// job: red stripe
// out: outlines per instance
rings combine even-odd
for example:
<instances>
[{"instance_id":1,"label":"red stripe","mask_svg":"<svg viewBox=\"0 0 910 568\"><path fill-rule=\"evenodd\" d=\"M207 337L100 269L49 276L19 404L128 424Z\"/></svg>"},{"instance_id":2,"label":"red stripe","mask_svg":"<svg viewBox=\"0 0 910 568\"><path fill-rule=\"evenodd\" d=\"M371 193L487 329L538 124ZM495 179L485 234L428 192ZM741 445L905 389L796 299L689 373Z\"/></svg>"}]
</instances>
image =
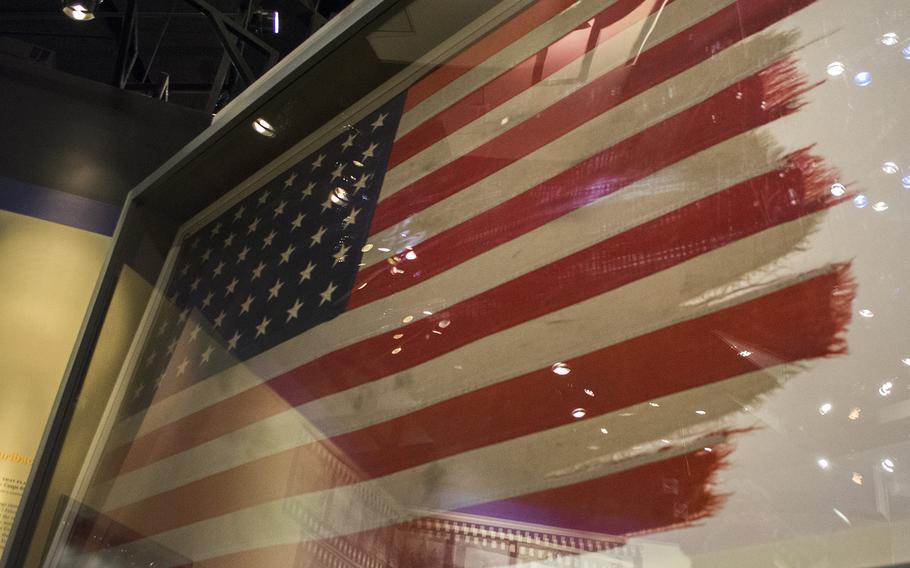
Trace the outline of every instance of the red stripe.
<instances>
[{"instance_id":1,"label":"red stripe","mask_svg":"<svg viewBox=\"0 0 910 568\"><path fill-rule=\"evenodd\" d=\"M410 88L404 106L404 113L450 83L501 50L573 4L576 0L540 0L457 55Z\"/></svg>"},{"instance_id":2,"label":"red stripe","mask_svg":"<svg viewBox=\"0 0 910 568\"><path fill-rule=\"evenodd\" d=\"M466 508L463 512L490 516L482 521L490 527L512 528L510 521L540 524L553 527L554 532L576 529L600 533L609 544L616 543L620 535L665 530L712 515L724 500L712 492L712 484L716 472L724 466L725 448L710 452L699 451L649 464L594 480L532 494L523 497ZM368 556L362 566L373 560L384 566L447 566L444 558L428 558L422 554L430 543L449 536L423 527L429 522L436 526L434 517L425 517L410 522L323 540L260 548L195 562L195 568L246 568L250 566L267 566L271 568L289 568L297 566L331 566L330 560L320 564L320 551L356 550ZM535 533L545 538L551 534L542 527ZM560 546L563 555L572 543L565 543ZM576 553L587 552L577 548Z\"/></svg>"},{"instance_id":3,"label":"red stripe","mask_svg":"<svg viewBox=\"0 0 910 568\"><path fill-rule=\"evenodd\" d=\"M389 352L397 343L388 335L375 336L336 351L136 439L132 445L112 450L101 470L112 476L116 471L127 472L205 442L299 404L342 391L402 371L481 338L634 281L773 226L823 209L833 203L827 190L832 178L819 171L818 161L801 153L790 159L792 167L745 182L642 225L464 301L447 310L400 328L411 339L397 355ZM442 335L431 334L443 319L451 322Z\"/></svg>"},{"instance_id":4,"label":"red stripe","mask_svg":"<svg viewBox=\"0 0 910 568\"><path fill-rule=\"evenodd\" d=\"M374 234L404 220L415 212L420 211L469 186L529 154L591 119L663 81L707 59L721 50L765 28L799 9L811 4L816 0L756 0L748 2L737 2L645 52L634 66L622 66L609 72L499 136L416 181L379 203L372 221L371 230Z\"/></svg>"},{"instance_id":5,"label":"red stripe","mask_svg":"<svg viewBox=\"0 0 910 568\"><path fill-rule=\"evenodd\" d=\"M580 27L574 30L500 75L480 88L470 93L401 137L396 141L387 167L392 168L517 95L540 82L599 45L657 10L662 3L652 1L649 8L640 0L619 0Z\"/></svg>"},{"instance_id":6,"label":"red stripe","mask_svg":"<svg viewBox=\"0 0 910 568\"><path fill-rule=\"evenodd\" d=\"M415 260L407 260L403 255L397 256L393 271L384 261L359 271L347 309L352 309L416 285L494 247L502 244L576 209L599 199L674 163L730 138L795 111L799 105L798 94L807 87L792 61L784 61L725 89L703 102L595 155L545 182L414 247Z\"/></svg>"},{"instance_id":7,"label":"red stripe","mask_svg":"<svg viewBox=\"0 0 910 568\"><path fill-rule=\"evenodd\" d=\"M650 400L717 382L767 366L830 355L844 350L840 335L849 316L849 295L844 295L846 267L841 268L738 306L669 327L566 361L573 373L561 379L546 368L442 402L401 417L329 440L295 448L210 476L108 513L113 519L147 536L272 500L380 477L467 451L572 423L571 409L583 407L592 418ZM718 335L719 331L734 333L740 342L761 347L762 358L744 358ZM359 478L339 479L333 463L342 463L359 471ZM258 479L287 479L285 484L261 484ZM583 388L593 389L594 398L584 393ZM454 416L458 416L458 428L451 428Z\"/></svg>"}]
</instances>

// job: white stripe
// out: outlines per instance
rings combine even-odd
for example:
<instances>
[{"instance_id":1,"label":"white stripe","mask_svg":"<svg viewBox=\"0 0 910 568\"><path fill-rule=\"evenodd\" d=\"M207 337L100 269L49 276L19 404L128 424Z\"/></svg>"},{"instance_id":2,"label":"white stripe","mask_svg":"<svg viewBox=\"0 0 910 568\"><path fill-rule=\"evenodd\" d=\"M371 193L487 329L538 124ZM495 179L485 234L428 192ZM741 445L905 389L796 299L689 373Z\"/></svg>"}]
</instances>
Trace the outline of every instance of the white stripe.
<instances>
[{"instance_id":1,"label":"white stripe","mask_svg":"<svg viewBox=\"0 0 910 568\"><path fill-rule=\"evenodd\" d=\"M385 299L350 311L241 364L230 368L156 404L148 412L127 419L113 431L111 444L125 443L138 428L140 435L240 392L316 358L379 333L394 329L405 316L411 315L417 320L422 306L435 311L490 288L500 282L490 282L488 277L475 282L459 280L457 289L447 294L439 293L438 277ZM471 210L495 206L500 201L511 196L510 190L517 186L532 187L542 179L546 172L539 171L533 179L524 174L536 168L545 169L549 161L565 163L559 156L586 147L587 139L573 137L570 145L548 148L552 154L532 156L511 174L518 179L510 179L497 190L484 186L495 199L495 203L474 186L456 195L475 200L466 204L459 200L444 200L448 208L432 207L414 221L417 226L422 222L436 230L450 226L449 217L457 218L469 215ZM692 70L688 82L700 86L702 92L714 72L726 74L736 62L751 68L741 76L747 76L782 56L792 46L789 39L779 37L766 39L760 36L748 42L737 44ZM686 98L680 85L679 89L674 88L674 101ZM662 88L654 97L653 104L657 105L665 94ZM618 129L623 122L617 118L610 127ZM585 134L596 139L597 135L588 128ZM600 122L596 122L600 130L611 130ZM431 214L436 215L432 222L427 220ZM703 98L711 94L701 92Z\"/></svg>"},{"instance_id":2,"label":"white stripe","mask_svg":"<svg viewBox=\"0 0 910 568\"><path fill-rule=\"evenodd\" d=\"M768 293L769 287L739 296L732 302L691 305L692 297L732 283L761 264L772 261L794 249L815 223L814 218L805 218L769 230L596 297L479 340L406 371L294 408L115 479L103 510L113 509L240 465L318 439L361 429L445 400L542 368L560 360L569 359L667 326L718 311ZM604 321L623 321L623 326L604 326ZM581 338L597 337L597 343L577 341ZM509 352L508 359L496 355ZM98 494L109 489L106 483Z\"/></svg>"},{"instance_id":3,"label":"white stripe","mask_svg":"<svg viewBox=\"0 0 910 568\"><path fill-rule=\"evenodd\" d=\"M697 449L706 443L676 446L677 451L659 452L661 439L685 440L719 430L719 418L742 409L741 403L756 399L776 387L791 369L783 367L741 375L732 379L658 399L660 410L644 404L628 408L622 417L617 413L585 420L464 453L359 484L280 499L154 535L154 541L196 561L244 550L353 533L410 519L410 510L437 509L444 511L578 483ZM289 510L304 510L322 517L319 532L293 522ZM700 417L693 412L706 406L704 401L712 401L708 409L712 417ZM364 502L382 500L387 507L364 506ZM599 428L606 427L611 433L603 436ZM326 507L326 494L331 494L330 507ZM126 547L142 545L141 540Z\"/></svg>"},{"instance_id":4,"label":"white stripe","mask_svg":"<svg viewBox=\"0 0 910 568\"><path fill-rule=\"evenodd\" d=\"M794 37L774 34L760 34L730 47L705 61L613 108L513 163L427 208L409 216L403 221L372 235L369 241L376 246L364 255L362 262L368 265L384 262L389 254L379 251L379 247L391 249L396 254L476 216L538 185L598 153L704 101L723 89L758 72L787 55L794 47Z\"/></svg>"},{"instance_id":5,"label":"white stripe","mask_svg":"<svg viewBox=\"0 0 910 568\"><path fill-rule=\"evenodd\" d=\"M380 200L385 199L427 174L460 157L544 110L563 98L593 82L606 73L627 62L641 40L641 29L650 26L657 16L651 15L637 25L628 27L583 56L579 57L546 79L527 89L464 127L449 134L444 138L388 171L384 179ZM679 0L666 9L648 44L649 48L673 36L730 4L733 0ZM651 6L642 4L621 22L638 21L650 11ZM628 67L629 73L634 73L634 67ZM505 117L506 124L500 124Z\"/></svg>"},{"instance_id":6,"label":"white stripe","mask_svg":"<svg viewBox=\"0 0 910 568\"><path fill-rule=\"evenodd\" d=\"M462 98L552 43L572 30L613 4L617 0L581 0L575 5L550 19L522 37L504 48L411 108L402 118L398 127L398 138Z\"/></svg>"}]
</instances>

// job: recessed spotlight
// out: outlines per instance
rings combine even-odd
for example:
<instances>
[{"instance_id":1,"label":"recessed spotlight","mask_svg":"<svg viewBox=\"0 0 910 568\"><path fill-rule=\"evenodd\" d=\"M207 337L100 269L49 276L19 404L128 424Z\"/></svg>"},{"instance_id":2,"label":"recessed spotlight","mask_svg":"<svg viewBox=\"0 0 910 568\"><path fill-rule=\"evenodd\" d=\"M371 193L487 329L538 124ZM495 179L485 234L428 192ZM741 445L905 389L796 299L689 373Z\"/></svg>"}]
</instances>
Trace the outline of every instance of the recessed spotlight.
<instances>
[{"instance_id":1,"label":"recessed spotlight","mask_svg":"<svg viewBox=\"0 0 910 568\"><path fill-rule=\"evenodd\" d=\"M76 21L89 21L95 18L94 13L97 7L104 0L64 0L62 10L68 17Z\"/></svg>"},{"instance_id":2,"label":"recessed spotlight","mask_svg":"<svg viewBox=\"0 0 910 568\"><path fill-rule=\"evenodd\" d=\"M255 131L261 135L271 138L275 137L276 133L275 129L267 120L262 117L255 118L252 123L252 126Z\"/></svg>"}]
</instances>

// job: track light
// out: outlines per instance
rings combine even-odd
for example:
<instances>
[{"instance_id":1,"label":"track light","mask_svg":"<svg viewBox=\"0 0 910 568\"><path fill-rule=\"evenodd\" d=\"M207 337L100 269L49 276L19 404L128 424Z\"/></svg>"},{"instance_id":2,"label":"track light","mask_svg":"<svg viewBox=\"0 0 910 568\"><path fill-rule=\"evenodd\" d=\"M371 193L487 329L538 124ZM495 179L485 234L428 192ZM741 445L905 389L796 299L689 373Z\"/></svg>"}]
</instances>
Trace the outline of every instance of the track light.
<instances>
[{"instance_id":1,"label":"track light","mask_svg":"<svg viewBox=\"0 0 910 568\"><path fill-rule=\"evenodd\" d=\"M88 21L94 19L94 13L96 9L104 0L62 0L63 5L62 9L65 14L72 19L78 21Z\"/></svg>"}]
</instances>

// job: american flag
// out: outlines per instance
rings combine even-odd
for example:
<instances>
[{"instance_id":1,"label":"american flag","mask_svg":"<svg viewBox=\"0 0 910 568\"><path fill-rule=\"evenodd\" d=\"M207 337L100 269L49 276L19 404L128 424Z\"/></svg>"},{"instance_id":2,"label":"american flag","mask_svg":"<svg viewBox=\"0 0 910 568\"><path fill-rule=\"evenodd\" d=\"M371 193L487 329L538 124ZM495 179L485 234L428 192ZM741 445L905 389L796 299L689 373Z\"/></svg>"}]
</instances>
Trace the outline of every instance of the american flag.
<instances>
[{"instance_id":1,"label":"american flag","mask_svg":"<svg viewBox=\"0 0 910 568\"><path fill-rule=\"evenodd\" d=\"M126 398L84 503L99 514L73 547L78 555L159 560L159 565L230 566L442 566L447 549L418 530L437 526L434 515L461 515L513 530L572 531L622 538L691 524L723 505L710 484L731 448L723 418L755 402L793 375L795 362L841 353L853 290L845 264L771 276L766 268L797 249L827 209L845 199L828 193L837 176L809 149L785 153L764 128L799 111L810 88L796 66L799 36L786 26L787 17L815 0L540 0L357 122L242 199L226 201L219 215L185 239L163 292L166 300L150 326ZM526 538L515 536L503 550L517 561L539 560ZM591 550L569 544L551 554L576 555Z\"/></svg>"}]
</instances>

